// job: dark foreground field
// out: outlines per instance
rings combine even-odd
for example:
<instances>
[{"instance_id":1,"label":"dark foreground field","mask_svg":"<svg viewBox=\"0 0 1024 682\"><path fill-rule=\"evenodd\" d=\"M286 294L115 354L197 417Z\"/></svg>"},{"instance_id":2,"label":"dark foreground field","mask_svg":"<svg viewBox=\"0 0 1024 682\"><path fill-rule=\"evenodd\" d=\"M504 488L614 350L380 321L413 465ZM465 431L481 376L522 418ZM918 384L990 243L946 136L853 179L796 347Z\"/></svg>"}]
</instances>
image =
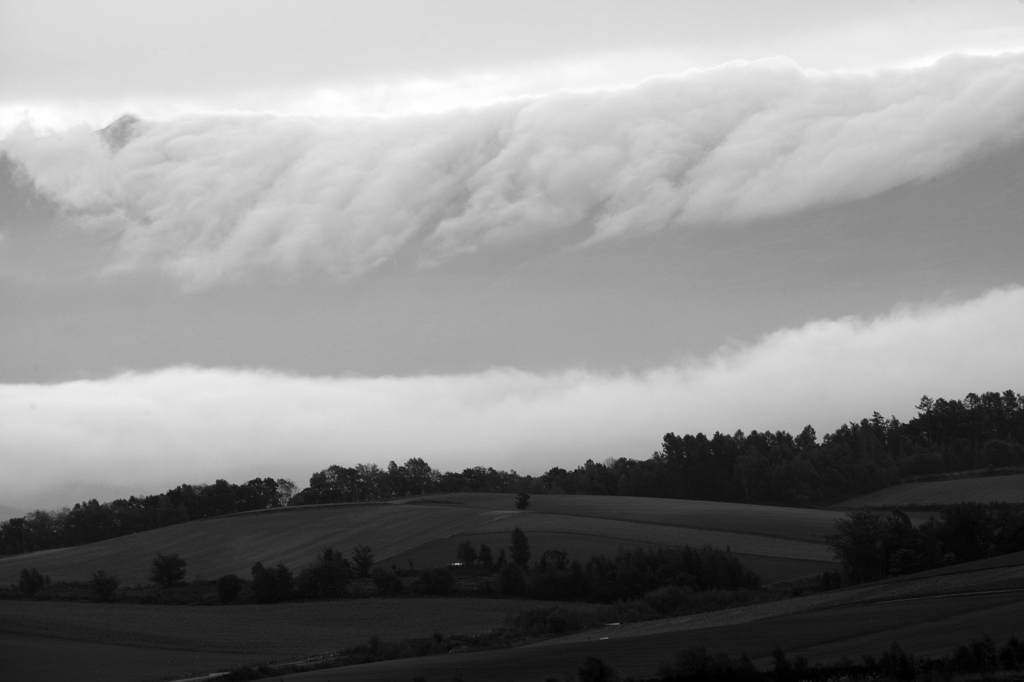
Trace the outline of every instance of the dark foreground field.
<instances>
[{"instance_id":1,"label":"dark foreground field","mask_svg":"<svg viewBox=\"0 0 1024 682\"><path fill-rule=\"evenodd\" d=\"M762 666L776 644L815 663L879 653L895 640L913 654L938 656L948 653L957 645L987 632L998 640L1024 632L1024 557L1023 553L858 587L686 617L608 627L508 649L381 662L271 678L277 680L412 680L415 676L446 681L459 673L464 680L526 680L563 679L588 655L599 656L628 676L653 675L659 662L668 661L679 649L700 646L737 655L746 652ZM72 678L83 681L156 680L272 660L291 660L295 651L322 652L333 640L339 646L363 642L373 633L389 639L430 635L434 630L461 635L502 623L506 611L537 605L526 601L407 599L347 600L326 603L241 607L142 607L136 613L124 605L0 602L2 629L17 628L36 634L0 636L0 658L9 681ZM48 631L58 635L63 627L98 640L94 643L42 636ZM129 647L98 643L105 638L129 636L140 646Z\"/></svg>"},{"instance_id":2,"label":"dark foreground field","mask_svg":"<svg viewBox=\"0 0 1024 682\"><path fill-rule=\"evenodd\" d=\"M0 582L15 582L19 569L32 566L57 578L84 579L101 568L142 583L154 552L177 552L187 559L190 575L210 578L229 571L245 575L252 561L285 562L296 570L326 544L346 549L359 542L372 545L382 566L412 562L419 568L450 562L460 541L487 542L497 550L506 545L512 528L525 528L536 558L547 547L564 549L576 557L641 545L709 544L729 548L769 581L802 577L834 566L824 539L840 512L672 500L558 496L542 496L527 513L512 509L512 496L465 494L387 504L334 506L246 514L172 527L97 544L0 560ZM563 680L588 654L602 658L630 677L649 676L680 649L701 646L738 655L745 652L762 664L776 645L816 662L877 653L896 640L915 655L939 655L985 632L1001 640L1013 632L1024 636L1024 553L851 588L686 617L612 626L502 650L467 652L384 662L271 678L295 680L451 680L457 673L465 680ZM288 661L365 644L375 635L386 641L481 634L504 626L508 615L541 603L507 599L403 597L260 605L171 606L0 600L0 676L3 682L58 679L149 682L205 674L242 665Z\"/></svg>"}]
</instances>

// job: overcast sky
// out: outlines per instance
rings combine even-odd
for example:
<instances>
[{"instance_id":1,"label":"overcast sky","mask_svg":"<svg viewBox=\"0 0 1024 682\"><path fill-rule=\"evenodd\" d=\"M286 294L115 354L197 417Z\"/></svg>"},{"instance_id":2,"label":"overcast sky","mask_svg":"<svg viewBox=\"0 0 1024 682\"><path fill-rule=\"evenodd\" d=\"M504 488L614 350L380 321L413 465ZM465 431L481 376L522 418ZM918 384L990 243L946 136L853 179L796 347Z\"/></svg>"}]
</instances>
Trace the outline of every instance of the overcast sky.
<instances>
[{"instance_id":1,"label":"overcast sky","mask_svg":"<svg viewBox=\"0 0 1024 682\"><path fill-rule=\"evenodd\" d=\"M0 2L0 506L47 508L225 478L287 477L304 486L310 474L333 464L403 462L414 455L445 471L480 465L531 473L613 457L647 458L667 432L799 429L810 422L821 434L874 411L909 419L920 396L959 398L972 391L1024 390L1024 191L1024 4L1017 2L454 2Z\"/></svg>"}]
</instances>

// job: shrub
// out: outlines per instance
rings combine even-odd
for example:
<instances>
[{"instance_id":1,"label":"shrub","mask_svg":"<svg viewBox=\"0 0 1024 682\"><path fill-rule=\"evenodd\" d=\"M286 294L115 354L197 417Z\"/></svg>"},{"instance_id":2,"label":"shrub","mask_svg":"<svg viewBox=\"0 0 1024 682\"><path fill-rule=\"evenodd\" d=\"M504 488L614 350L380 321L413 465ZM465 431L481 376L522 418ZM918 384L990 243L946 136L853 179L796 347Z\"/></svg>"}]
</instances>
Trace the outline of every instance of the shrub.
<instances>
[{"instance_id":1,"label":"shrub","mask_svg":"<svg viewBox=\"0 0 1024 682\"><path fill-rule=\"evenodd\" d=\"M515 508L521 510L526 510L530 505L530 495L525 492L519 492L516 497Z\"/></svg>"},{"instance_id":2,"label":"shrub","mask_svg":"<svg viewBox=\"0 0 1024 682\"><path fill-rule=\"evenodd\" d=\"M375 568L371 573L371 577L379 593L383 595L393 595L400 594L404 588L400 578L394 571L390 572L380 568Z\"/></svg>"},{"instance_id":3,"label":"shrub","mask_svg":"<svg viewBox=\"0 0 1024 682\"><path fill-rule=\"evenodd\" d=\"M477 552L472 543L467 540L459 545L457 551L457 560L466 566L471 566L476 563L478 556Z\"/></svg>"},{"instance_id":4,"label":"shrub","mask_svg":"<svg viewBox=\"0 0 1024 682\"><path fill-rule=\"evenodd\" d=\"M614 669L601 659L593 656L587 656L578 669L577 674L577 679L581 682L614 682L619 679Z\"/></svg>"},{"instance_id":5,"label":"shrub","mask_svg":"<svg viewBox=\"0 0 1024 682\"><path fill-rule=\"evenodd\" d=\"M186 572L186 562L177 554L172 554L166 555L158 553L152 563L150 579L153 583L163 587L172 587L183 582Z\"/></svg>"},{"instance_id":6,"label":"shrub","mask_svg":"<svg viewBox=\"0 0 1024 682\"><path fill-rule=\"evenodd\" d=\"M481 543L477 558L477 559L482 567L489 571L494 569L494 560L492 550L487 544Z\"/></svg>"},{"instance_id":7,"label":"shrub","mask_svg":"<svg viewBox=\"0 0 1024 682\"><path fill-rule=\"evenodd\" d=\"M351 574L351 567L348 561L339 553L334 551L332 547L326 547L318 554L313 563L303 568L296 578L295 585L300 595L307 598L320 599L337 598L345 595Z\"/></svg>"},{"instance_id":8,"label":"shrub","mask_svg":"<svg viewBox=\"0 0 1024 682\"><path fill-rule=\"evenodd\" d=\"M230 603L236 600L241 591L242 583L241 579L236 574L227 574L220 577L217 581L218 598L223 603Z\"/></svg>"},{"instance_id":9,"label":"shrub","mask_svg":"<svg viewBox=\"0 0 1024 682\"><path fill-rule=\"evenodd\" d=\"M26 596L31 597L50 584L50 578L41 574L36 568L30 569L21 569L18 586L20 591Z\"/></svg>"},{"instance_id":10,"label":"shrub","mask_svg":"<svg viewBox=\"0 0 1024 682\"><path fill-rule=\"evenodd\" d=\"M366 545L360 544L353 548L352 555L352 563L355 569L356 575L363 578L368 577L374 562L374 556L370 547Z\"/></svg>"},{"instance_id":11,"label":"shrub","mask_svg":"<svg viewBox=\"0 0 1024 682\"><path fill-rule=\"evenodd\" d=\"M512 561L522 569L527 569L531 555L528 541L524 532L518 526L512 531L511 538L511 543L509 549Z\"/></svg>"},{"instance_id":12,"label":"shrub","mask_svg":"<svg viewBox=\"0 0 1024 682\"><path fill-rule=\"evenodd\" d=\"M90 585L94 597L100 601L109 601L113 596L120 583L118 578L102 570L98 570L91 576Z\"/></svg>"},{"instance_id":13,"label":"shrub","mask_svg":"<svg viewBox=\"0 0 1024 682\"><path fill-rule=\"evenodd\" d=\"M443 595L447 595L453 592L455 585L455 578L451 571L444 567L435 567L421 572L415 584L417 590L426 594Z\"/></svg>"},{"instance_id":14,"label":"shrub","mask_svg":"<svg viewBox=\"0 0 1024 682\"><path fill-rule=\"evenodd\" d=\"M269 603L287 600L291 597L293 589L293 578L292 573L282 562L274 569L267 569L259 561L251 567L253 593L256 600L261 603Z\"/></svg>"},{"instance_id":15,"label":"shrub","mask_svg":"<svg viewBox=\"0 0 1024 682\"><path fill-rule=\"evenodd\" d=\"M526 574L518 565L513 563L505 566L498 575L496 581L496 588L499 593L509 596L521 596L525 594L527 585L526 580Z\"/></svg>"}]
</instances>

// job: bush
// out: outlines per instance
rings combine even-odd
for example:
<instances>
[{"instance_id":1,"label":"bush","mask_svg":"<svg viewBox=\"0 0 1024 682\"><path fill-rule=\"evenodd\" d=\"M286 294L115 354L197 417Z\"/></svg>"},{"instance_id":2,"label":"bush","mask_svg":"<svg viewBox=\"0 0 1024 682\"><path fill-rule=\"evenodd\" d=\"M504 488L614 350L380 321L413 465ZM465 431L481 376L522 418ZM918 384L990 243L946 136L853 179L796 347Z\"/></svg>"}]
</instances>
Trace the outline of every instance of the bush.
<instances>
[{"instance_id":1,"label":"bush","mask_svg":"<svg viewBox=\"0 0 1024 682\"><path fill-rule=\"evenodd\" d=\"M494 566L494 557L491 549L487 544L481 543L477 558L477 559L482 567L489 571L493 570Z\"/></svg>"},{"instance_id":2,"label":"bush","mask_svg":"<svg viewBox=\"0 0 1024 682\"><path fill-rule=\"evenodd\" d=\"M399 577L395 572L390 572L380 568L375 568L371 573L371 577L379 593L383 595L394 595L402 593L404 589L403 583Z\"/></svg>"},{"instance_id":3,"label":"bush","mask_svg":"<svg viewBox=\"0 0 1024 682\"><path fill-rule=\"evenodd\" d=\"M530 505L530 495L525 492L519 492L516 497L515 508L521 510L526 510Z\"/></svg>"},{"instance_id":4,"label":"bush","mask_svg":"<svg viewBox=\"0 0 1024 682\"><path fill-rule=\"evenodd\" d=\"M370 546L360 544L353 548L352 555L352 563L355 569L356 575L362 578L368 577L374 562L374 556Z\"/></svg>"},{"instance_id":5,"label":"bush","mask_svg":"<svg viewBox=\"0 0 1024 682\"><path fill-rule=\"evenodd\" d=\"M217 585L218 597L221 603L230 603L236 600L241 591L242 585L241 579L236 574L227 574L220 577L217 581Z\"/></svg>"},{"instance_id":6,"label":"bush","mask_svg":"<svg viewBox=\"0 0 1024 682\"><path fill-rule=\"evenodd\" d=\"M93 575L90 582L90 586L94 597L100 601L109 601L113 596L120 583L118 578L101 570L97 570Z\"/></svg>"},{"instance_id":7,"label":"bush","mask_svg":"<svg viewBox=\"0 0 1024 682\"><path fill-rule=\"evenodd\" d=\"M577 676L579 682L614 682L619 679L614 669L601 659L593 656L587 656L578 669Z\"/></svg>"},{"instance_id":8,"label":"bush","mask_svg":"<svg viewBox=\"0 0 1024 682\"><path fill-rule=\"evenodd\" d=\"M455 578L453 573L448 569L444 567L435 567L421 572L415 584L416 590L427 594L440 595L447 595L452 593L455 586Z\"/></svg>"},{"instance_id":9,"label":"bush","mask_svg":"<svg viewBox=\"0 0 1024 682\"><path fill-rule=\"evenodd\" d=\"M514 564L525 570L528 566L531 555L528 541L524 532L519 527L515 527L511 534L510 555Z\"/></svg>"},{"instance_id":10,"label":"bush","mask_svg":"<svg viewBox=\"0 0 1024 682\"><path fill-rule=\"evenodd\" d=\"M313 599L321 599L338 598L345 595L351 574L351 567L348 561L339 553L334 551L332 547L326 547L319 553L313 563L303 568L296 579L295 586L301 596Z\"/></svg>"},{"instance_id":11,"label":"bush","mask_svg":"<svg viewBox=\"0 0 1024 682\"><path fill-rule=\"evenodd\" d=\"M267 569L259 561L251 567L253 595L258 603L270 603L287 600L291 597L293 589L293 578L292 573L282 562L274 569Z\"/></svg>"},{"instance_id":12,"label":"bush","mask_svg":"<svg viewBox=\"0 0 1024 682\"><path fill-rule=\"evenodd\" d=\"M166 555L158 553L152 563L150 580L157 585L164 587L173 587L183 582L186 572L186 562L177 554L172 554Z\"/></svg>"},{"instance_id":13,"label":"bush","mask_svg":"<svg viewBox=\"0 0 1024 682\"><path fill-rule=\"evenodd\" d=\"M457 558L459 562L466 566L471 566L475 564L478 558L477 552L472 542L467 540L459 545L457 551Z\"/></svg>"},{"instance_id":14,"label":"bush","mask_svg":"<svg viewBox=\"0 0 1024 682\"><path fill-rule=\"evenodd\" d=\"M50 584L50 578L41 574L36 568L30 569L21 569L18 585L19 589L25 596L32 597Z\"/></svg>"},{"instance_id":15,"label":"bush","mask_svg":"<svg viewBox=\"0 0 1024 682\"><path fill-rule=\"evenodd\" d=\"M496 588L499 593L509 596L522 596L525 594L527 585L525 572L517 565L513 563L505 566L500 572L496 580Z\"/></svg>"}]
</instances>

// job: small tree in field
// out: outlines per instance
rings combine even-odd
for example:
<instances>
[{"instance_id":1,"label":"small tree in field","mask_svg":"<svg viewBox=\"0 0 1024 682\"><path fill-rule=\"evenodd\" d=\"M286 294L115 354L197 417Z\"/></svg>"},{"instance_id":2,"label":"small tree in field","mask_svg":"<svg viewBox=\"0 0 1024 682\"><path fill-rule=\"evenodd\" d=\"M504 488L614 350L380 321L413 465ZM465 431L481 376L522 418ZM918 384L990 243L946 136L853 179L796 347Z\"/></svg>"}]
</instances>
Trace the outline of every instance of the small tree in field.
<instances>
[{"instance_id":1,"label":"small tree in field","mask_svg":"<svg viewBox=\"0 0 1024 682\"><path fill-rule=\"evenodd\" d=\"M517 494L515 506L516 506L516 509L522 510L526 510L530 505L530 495L525 492L521 492Z\"/></svg>"},{"instance_id":2,"label":"small tree in field","mask_svg":"<svg viewBox=\"0 0 1024 682\"><path fill-rule=\"evenodd\" d=\"M18 585L21 592L25 595L31 597L50 584L50 578L41 574L36 568L30 569L21 569L19 581Z\"/></svg>"},{"instance_id":3,"label":"small tree in field","mask_svg":"<svg viewBox=\"0 0 1024 682\"><path fill-rule=\"evenodd\" d=\"M97 570L93 575L90 582L91 589L95 597L100 601L109 601L113 596L120 583L118 578L101 570Z\"/></svg>"},{"instance_id":4,"label":"small tree in field","mask_svg":"<svg viewBox=\"0 0 1024 682\"><path fill-rule=\"evenodd\" d=\"M466 566L471 566L476 563L478 556L475 548L471 542L467 540L459 545L457 552L457 557L459 561Z\"/></svg>"},{"instance_id":5,"label":"small tree in field","mask_svg":"<svg viewBox=\"0 0 1024 682\"><path fill-rule=\"evenodd\" d=\"M509 548L511 560L521 568L525 570L528 566L531 555L528 541L524 532L517 526L512 532L511 539L511 543Z\"/></svg>"},{"instance_id":6,"label":"small tree in field","mask_svg":"<svg viewBox=\"0 0 1024 682\"><path fill-rule=\"evenodd\" d=\"M240 593L242 586L242 580L235 574L227 574L220 577L217 581L218 598L223 603L229 603L235 601Z\"/></svg>"},{"instance_id":7,"label":"small tree in field","mask_svg":"<svg viewBox=\"0 0 1024 682\"><path fill-rule=\"evenodd\" d=\"M166 555L158 553L152 564L150 580L157 585L164 587L172 587L183 582L186 572L186 562L177 554L172 554Z\"/></svg>"},{"instance_id":8,"label":"small tree in field","mask_svg":"<svg viewBox=\"0 0 1024 682\"><path fill-rule=\"evenodd\" d=\"M481 543L477 558L481 566L482 566L489 571L494 569L494 557L491 549L487 544Z\"/></svg>"},{"instance_id":9,"label":"small tree in field","mask_svg":"<svg viewBox=\"0 0 1024 682\"><path fill-rule=\"evenodd\" d=\"M374 558L373 553L370 547L362 544L360 544L353 548L351 560L357 576L363 578L368 577L374 562Z\"/></svg>"}]
</instances>

